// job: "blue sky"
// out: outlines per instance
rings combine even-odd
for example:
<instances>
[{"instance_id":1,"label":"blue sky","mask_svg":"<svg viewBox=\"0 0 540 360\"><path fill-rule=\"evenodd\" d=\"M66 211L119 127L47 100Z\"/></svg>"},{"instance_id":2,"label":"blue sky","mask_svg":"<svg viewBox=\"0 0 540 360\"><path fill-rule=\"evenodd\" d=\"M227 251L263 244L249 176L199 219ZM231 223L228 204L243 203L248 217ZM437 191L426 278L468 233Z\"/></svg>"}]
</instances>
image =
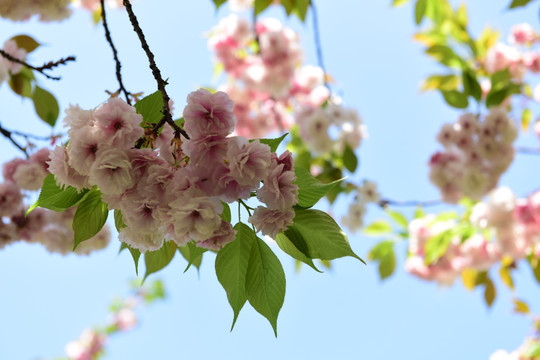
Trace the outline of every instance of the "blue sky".
<instances>
[{"instance_id":1,"label":"blue sky","mask_svg":"<svg viewBox=\"0 0 540 360\"><path fill-rule=\"evenodd\" d=\"M459 282L447 289L409 276L402 269L406 248L403 243L398 249L398 272L388 281L380 283L374 264L364 265L354 259L335 260L332 270L319 274L306 267L296 274L293 261L278 252L287 276L287 294L278 322L278 339L265 319L249 307L242 310L234 331L229 332L233 314L213 269L213 256L206 256L199 274L193 270L183 273L185 262L179 258L156 276L164 280L169 298L141 311L140 325L133 331L110 338L106 359L383 359L485 359L498 348L516 349L530 330L529 320L512 314L511 293L497 281L498 297L492 309L485 308L480 291L467 292ZM428 181L427 159L438 147L434 138L442 123L455 120L459 113L448 108L437 93L419 94L419 81L439 69L411 39L415 31L411 5L393 10L389 1L339 1L318 1L319 14L326 68L337 81L336 87L347 105L358 108L371 135L357 151L362 163L357 177L375 180L384 196L396 200L428 200L438 198L437 190ZM106 321L108 304L115 296L127 294L129 280L135 277L132 261L127 252L117 256L119 243L114 239L108 249L88 257L50 255L41 246L19 243L0 251L0 360L51 358L63 355L64 344L78 337L85 327ZM213 63L202 34L228 13L226 8L216 13L210 1L137 0L134 8L164 76L169 78L169 93L179 115L188 93L200 86L211 85ZM79 11L67 21L57 24L0 22L1 40L23 33L32 35L45 45L31 56L34 64L74 54L78 61L57 69L64 79L57 83L39 77L40 84L58 96L63 110L71 103L89 109L107 99L104 91L117 89L112 56L100 26L93 27L89 13ZM133 92L153 93L156 87L139 44L123 11L110 10L110 29L119 51L126 86ZM506 33L512 24L527 21L538 28L537 6L511 12L504 11L509 1L469 1L470 26L476 35L486 23ZM46 135L50 132L34 115L32 104L13 96L5 83L0 88L0 121L5 127ZM501 181L522 196L539 187L531 169L538 167L539 157L520 155ZM528 300L534 311L539 311L540 291L524 263L516 273L517 296ZM300 32L307 63L315 63L312 27L291 19L285 22ZM363 258L376 241L358 234L349 236L352 248ZM0 162L19 156L7 141L1 139ZM520 144L536 145L537 141L531 134L520 140ZM347 210L340 201L332 210L338 217ZM380 211L371 207L367 220L381 217ZM273 10L268 14L281 16L281 11Z\"/></svg>"}]
</instances>

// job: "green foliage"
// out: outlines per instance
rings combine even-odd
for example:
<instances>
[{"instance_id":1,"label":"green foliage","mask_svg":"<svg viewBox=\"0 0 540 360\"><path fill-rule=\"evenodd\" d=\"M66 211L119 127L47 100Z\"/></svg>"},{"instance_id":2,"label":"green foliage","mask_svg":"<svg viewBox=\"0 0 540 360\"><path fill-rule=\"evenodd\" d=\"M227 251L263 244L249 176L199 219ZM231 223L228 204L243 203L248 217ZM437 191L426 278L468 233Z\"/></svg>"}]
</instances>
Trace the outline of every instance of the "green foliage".
<instances>
[{"instance_id":1,"label":"green foliage","mask_svg":"<svg viewBox=\"0 0 540 360\"><path fill-rule=\"evenodd\" d=\"M446 103L451 106L459 109L463 109L467 108L469 104L467 96L463 93L455 90L444 91L440 91Z\"/></svg>"},{"instance_id":2,"label":"green foliage","mask_svg":"<svg viewBox=\"0 0 540 360\"><path fill-rule=\"evenodd\" d=\"M414 12L415 17L415 21L416 25L420 25L423 19L426 14L428 0L417 0L415 6L415 14Z\"/></svg>"},{"instance_id":3,"label":"green foliage","mask_svg":"<svg viewBox=\"0 0 540 360\"><path fill-rule=\"evenodd\" d=\"M227 222L231 222L231 212L230 208L228 204L222 201L223 210L221 215L222 219L223 220Z\"/></svg>"},{"instance_id":4,"label":"green foliage","mask_svg":"<svg viewBox=\"0 0 540 360\"><path fill-rule=\"evenodd\" d=\"M456 75L452 74L446 75L433 75L424 80L421 87L421 91L434 90L439 89L437 90L442 90L446 91L451 90L456 90L459 84L459 79Z\"/></svg>"},{"instance_id":5,"label":"green foliage","mask_svg":"<svg viewBox=\"0 0 540 360\"><path fill-rule=\"evenodd\" d=\"M342 159L345 167L349 172L354 173L358 165L358 160L353 150L347 145L344 150Z\"/></svg>"},{"instance_id":6,"label":"green foliage","mask_svg":"<svg viewBox=\"0 0 540 360\"><path fill-rule=\"evenodd\" d=\"M327 213L314 209L302 210L298 209L293 223L284 233L294 246L307 257L312 259L331 260L346 256L351 256L365 263L362 259L355 254L351 248L346 235L331 217Z\"/></svg>"},{"instance_id":7,"label":"green foliage","mask_svg":"<svg viewBox=\"0 0 540 360\"><path fill-rule=\"evenodd\" d=\"M405 230L408 230L408 227L409 223L406 217L401 213L391 209L386 209L386 213L392 218L395 223Z\"/></svg>"},{"instance_id":8,"label":"green foliage","mask_svg":"<svg viewBox=\"0 0 540 360\"><path fill-rule=\"evenodd\" d=\"M295 14L303 23L305 20L309 6L310 6L310 0L281 0L280 2L284 9L287 15Z\"/></svg>"},{"instance_id":9,"label":"green foliage","mask_svg":"<svg viewBox=\"0 0 540 360\"><path fill-rule=\"evenodd\" d=\"M496 289L493 282L490 278L487 278L485 285L484 294L484 299L489 308L490 307L491 307L496 297Z\"/></svg>"},{"instance_id":10,"label":"green foliage","mask_svg":"<svg viewBox=\"0 0 540 360\"><path fill-rule=\"evenodd\" d=\"M260 143L269 145L272 152L276 152L278 147L288 134L289 133L286 133L281 136L277 138L273 139L259 139L259 141ZM255 140L251 140L249 141L253 141Z\"/></svg>"},{"instance_id":11,"label":"green foliage","mask_svg":"<svg viewBox=\"0 0 540 360\"><path fill-rule=\"evenodd\" d=\"M72 227L74 232L74 238L75 242L74 246L74 250L81 242L89 239L96 235L103 227L108 217L108 211L107 204L101 200L101 192L96 188L89 191L79 204L73 219Z\"/></svg>"},{"instance_id":12,"label":"green foliage","mask_svg":"<svg viewBox=\"0 0 540 360\"><path fill-rule=\"evenodd\" d=\"M217 10L228 0L212 0L216 8L216 10Z\"/></svg>"},{"instance_id":13,"label":"green foliage","mask_svg":"<svg viewBox=\"0 0 540 360\"><path fill-rule=\"evenodd\" d=\"M16 43L18 48L22 48L23 49L28 53L29 53L33 52L36 48L40 46L40 44L36 40L31 37L27 35L18 35L11 38Z\"/></svg>"},{"instance_id":14,"label":"green foliage","mask_svg":"<svg viewBox=\"0 0 540 360\"><path fill-rule=\"evenodd\" d=\"M469 69L465 69L462 74L462 78L464 89L464 93L473 97L476 101L480 101L482 96L482 90L474 72Z\"/></svg>"},{"instance_id":15,"label":"green foliage","mask_svg":"<svg viewBox=\"0 0 540 360\"><path fill-rule=\"evenodd\" d=\"M373 236L378 236L388 234L392 232L392 228L391 226L387 221L383 220L377 220L372 223L366 227L365 227L363 231L366 235Z\"/></svg>"},{"instance_id":16,"label":"green foliage","mask_svg":"<svg viewBox=\"0 0 540 360\"><path fill-rule=\"evenodd\" d=\"M383 280L387 278L392 275L395 269L396 265L396 260L394 252L394 242L390 240L379 243L373 247L369 253L368 258L379 263L378 268L380 279Z\"/></svg>"},{"instance_id":17,"label":"green foliage","mask_svg":"<svg viewBox=\"0 0 540 360\"><path fill-rule=\"evenodd\" d=\"M512 0L512 1L509 6L509 9L515 9L513 8L523 7L527 5L534 0Z\"/></svg>"},{"instance_id":18,"label":"green foliage","mask_svg":"<svg viewBox=\"0 0 540 360\"><path fill-rule=\"evenodd\" d=\"M540 358L540 342L536 342L536 343L531 344L527 350L525 352L524 356L527 358L532 359L536 359L537 360L539 356Z\"/></svg>"},{"instance_id":19,"label":"green foliage","mask_svg":"<svg viewBox=\"0 0 540 360\"><path fill-rule=\"evenodd\" d=\"M182 247L178 247L178 250L181 254L189 263L184 271L185 273L192 265L199 269L202 262L203 255L208 249L201 248L196 245L193 240L186 245Z\"/></svg>"},{"instance_id":20,"label":"green foliage","mask_svg":"<svg viewBox=\"0 0 540 360\"><path fill-rule=\"evenodd\" d=\"M163 100L161 92L159 90L151 94L138 101L134 106L138 114L142 115L144 122L148 124L155 124L159 122L163 117L162 108L163 110Z\"/></svg>"},{"instance_id":21,"label":"green foliage","mask_svg":"<svg viewBox=\"0 0 540 360\"><path fill-rule=\"evenodd\" d=\"M145 266L146 268L144 279L145 279L151 274L157 272L167 266L172 260L176 252L177 246L173 241L166 241L161 248L155 251L148 252L144 253Z\"/></svg>"},{"instance_id":22,"label":"green foliage","mask_svg":"<svg viewBox=\"0 0 540 360\"><path fill-rule=\"evenodd\" d=\"M134 262L136 273L138 276L138 264L141 254L141 252L137 249L135 249L131 247L127 244L123 242L122 242L120 250L120 252L124 250L124 249L128 249L131 255ZM115 211L115 216L116 214L116 209Z\"/></svg>"},{"instance_id":23,"label":"green foliage","mask_svg":"<svg viewBox=\"0 0 540 360\"><path fill-rule=\"evenodd\" d=\"M299 186L298 205L303 208L309 208L314 205L333 188L344 179L337 180L327 184L323 184L313 177L309 171L303 168L295 167L294 170L297 178L295 183Z\"/></svg>"},{"instance_id":24,"label":"green foliage","mask_svg":"<svg viewBox=\"0 0 540 360\"><path fill-rule=\"evenodd\" d=\"M83 190L80 193L73 187L60 188L56 183L53 175L49 174L45 179L37 201L28 209L27 214L37 207L45 208L56 211L63 211L77 204L85 197L88 192L87 188Z\"/></svg>"},{"instance_id":25,"label":"green foliage","mask_svg":"<svg viewBox=\"0 0 540 360\"><path fill-rule=\"evenodd\" d=\"M308 257L302 252L296 248L296 247L289 239L285 234L280 233L276 236L275 240L279 247L287 254L295 259L308 265L316 271L321 272L314 264L312 259Z\"/></svg>"},{"instance_id":26,"label":"green foliage","mask_svg":"<svg viewBox=\"0 0 540 360\"><path fill-rule=\"evenodd\" d=\"M52 127L54 127L60 111L58 103L55 97L51 93L44 89L36 85L32 94L32 99L34 103L35 110L38 116L44 121Z\"/></svg>"},{"instance_id":27,"label":"green foliage","mask_svg":"<svg viewBox=\"0 0 540 360\"><path fill-rule=\"evenodd\" d=\"M405 5L406 4L411 0L392 0L392 6L396 7Z\"/></svg>"},{"instance_id":28,"label":"green foliage","mask_svg":"<svg viewBox=\"0 0 540 360\"><path fill-rule=\"evenodd\" d=\"M262 12L272 4L273 0L255 0L254 3L254 12L256 16Z\"/></svg>"},{"instance_id":29,"label":"green foliage","mask_svg":"<svg viewBox=\"0 0 540 360\"><path fill-rule=\"evenodd\" d=\"M32 90L35 79L32 71L27 68L23 68L19 73L14 75L10 76L9 80L9 84L12 90L17 94L23 97L31 98L33 92Z\"/></svg>"},{"instance_id":30,"label":"green foliage","mask_svg":"<svg viewBox=\"0 0 540 360\"><path fill-rule=\"evenodd\" d=\"M432 264L445 254L451 242L455 232L451 229L449 229L438 234L428 239L426 243L425 250L426 254L425 257L425 261L426 265Z\"/></svg>"}]
</instances>

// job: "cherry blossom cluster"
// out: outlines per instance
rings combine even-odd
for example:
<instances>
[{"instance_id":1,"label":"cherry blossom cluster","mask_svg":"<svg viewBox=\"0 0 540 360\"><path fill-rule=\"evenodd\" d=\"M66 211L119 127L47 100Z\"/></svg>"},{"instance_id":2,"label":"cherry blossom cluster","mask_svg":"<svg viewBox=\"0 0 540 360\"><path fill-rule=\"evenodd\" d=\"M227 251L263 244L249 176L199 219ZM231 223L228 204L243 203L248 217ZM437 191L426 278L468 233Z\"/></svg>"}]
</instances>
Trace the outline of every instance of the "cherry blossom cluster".
<instances>
[{"instance_id":1,"label":"cherry blossom cluster","mask_svg":"<svg viewBox=\"0 0 540 360\"><path fill-rule=\"evenodd\" d=\"M346 215L342 217L342 222L350 231L354 232L362 228L364 224L364 218L366 211L366 205L369 203L377 203L380 201L381 197L377 189L377 185L375 182L364 180L362 185L357 188L357 194L355 197L355 201L350 204Z\"/></svg>"},{"instance_id":2,"label":"cherry blossom cluster","mask_svg":"<svg viewBox=\"0 0 540 360\"><path fill-rule=\"evenodd\" d=\"M17 241L24 241L30 243L41 243L50 253L68 254L73 251L74 243L74 234L72 228L72 223L76 208L71 208L63 212L59 212L38 208L25 215L27 207L23 204L24 196L23 191L35 191L40 189L45 178L48 174L48 167L46 163L49 157L49 149L43 148L36 152L28 159L17 158L3 164L2 173L4 180L0 185L0 215L2 219L0 225L0 249ZM107 225L97 235L82 244L74 252L80 255L88 255L93 251L102 249L107 246L111 235Z\"/></svg>"},{"instance_id":3,"label":"cherry blossom cluster","mask_svg":"<svg viewBox=\"0 0 540 360\"><path fill-rule=\"evenodd\" d=\"M19 73L22 69L23 65L10 61L4 57L0 56L0 84L1 84L8 79L9 75L14 75ZM26 56L26 50L19 48L14 40L7 40L3 45L2 51L3 50L10 55L20 60L24 60Z\"/></svg>"},{"instance_id":4,"label":"cherry blossom cluster","mask_svg":"<svg viewBox=\"0 0 540 360\"><path fill-rule=\"evenodd\" d=\"M75 106L68 108L65 120L70 140L67 146L57 146L51 154L50 168L59 186L72 186L80 190L97 186L109 208L119 210L127 227L120 230L119 240L143 252L157 250L163 245L164 239L171 240L182 247L193 239L199 247L217 250L235 238L235 231L229 222L222 219L223 203L250 198L254 193L267 207L259 206L249 219L262 234L274 236L292 224L294 213L293 206L298 202L298 191L291 153L287 152L278 157L269 147L258 140L250 141L240 136L228 136L233 132L236 120L233 110L234 104L225 92L214 93L201 89L188 95L184 113L184 128L190 139L174 136L172 128L166 125L158 137L152 140L151 148L138 149L133 146L144 134L141 115L119 98L112 98L93 110L83 110Z\"/></svg>"},{"instance_id":5,"label":"cherry blossom cluster","mask_svg":"<svg viewBox=\"0 0 540 360\"><path fill-rule=\"evenodd\" d=\"M489 229L494 231L494 239L487 238L480 232L469 237L463 242L460 235L454 236L445 254L435 262L429 265L425 265L425 246L429 239L453 228L458 224L453 220L437 221L434 215L430 215L413 220L409 225L409 254L405 266L407 271L421 278L448 285L452 284L455 278L465 269L472 269L482 271L488 270L505 256L517 261L531 255L540 259L540 192L535 193L525 199L517 199L509 188L501 187L491 192L485 202L480 202L473 207L470 221L480 229Z\"/></svg>"},{"instance_id":6,"label":"cherry blossom cluster","mask_svg":"<svg viewBox=\"0 0 540 360\"><path fill-rule=\"evenodd\" d=\"M93 12L98 11L101 9L101 4L100 0L72 0L74 6L84 8ZM105 0L105 4L112 7L113 8L119 8L124 5L122 0Z\"/></svg>"},{"instance_id":7,"label":"cherry blossom cluster","mask_svg":"<svg viewBox=\"0 0 540 360\"><path fill-rule=\"evenodd\" d=\"M71 15L71 10L69 6L71 2L70 0L2 0L0 3L0 16L15 21L25 21L37 15L39 20L44 22L57 21L63 20Z\"/></svg>"},{"instance_id":8,"label":"cherry blossom cluster","mask_svg":"<svg viewBox=\"0 0 540 360\"><path fill-rule=\"evenodd\" d=\"M507 350L500 349L491 354L489 360L533 360L538 358L536 349L540 346L540 317L536 317L534 321L535 325L534 331L532 335L526 338L522 345L517 349L511 352L505 351Z\"/></svg>"},{"instance_id":9,"label":"cherry blossom cluster","mask_svg":"<svg viewBox=\"0 0 540 360\"><path fill-rule=\"evenodd\" d=\"M513 160L515 151L512 145L518 134L518 130L507 114L506 110L500 107L491 109L482 121L472 114L468 113L463 115L454 123L448 123L443 125L437 137L438 142L444 146L444 150L436 152L429 160L430 172L429 176L432 183L440 189L443 201L455 203L465 195L477 201L497 186L500 177L508 168Z\"/></svg>"}]
</instances>

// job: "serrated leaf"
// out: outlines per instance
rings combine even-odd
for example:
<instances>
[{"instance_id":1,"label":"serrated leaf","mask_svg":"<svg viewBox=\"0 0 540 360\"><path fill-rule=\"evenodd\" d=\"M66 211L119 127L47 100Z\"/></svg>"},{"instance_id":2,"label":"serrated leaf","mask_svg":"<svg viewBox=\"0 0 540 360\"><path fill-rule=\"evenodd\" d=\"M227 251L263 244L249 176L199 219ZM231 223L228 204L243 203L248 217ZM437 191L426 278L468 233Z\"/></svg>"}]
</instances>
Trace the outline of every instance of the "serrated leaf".
<instances>
[{"instance_id":1,"label":"serrated leaf","mask_svg":"<svg viewBox=\"0 0 540 360\"><path fill-rule=\"evenodd\" d=\"M416 25L420 25L426 13L427 7L427 0L417 0L415 6L415 14L414 12L415 17L415 21Z\"/></svg>"},{"instance_id":2,"label":"serrated leaf","mask_svg":"<svg viewBox=\"0 0 540 360\"><path fill-rule=\"evenodd\" d=\"M74 216L72 226L74 233L74 239L75 241L73 251L83 241L90 239L100 231L106 222L108 215L108 211L107 204L101 200L101 193L97 188L89 191L84 198L79 204Z\"/></svg>"},{"instance_id":3,"label":"serrated leaf","mask_svg":"<svg viewBox=\"0 0 540 360\"><path fill-rule=\"evenodd\" d=\"M279 313L284 301L286 284L285 275L283 269L279 260L266 243L256 236L252 247L246 277L246 292L248 300L255 310L268 319L273 328L275 336L277 337L277 320Z\"/></svg>"},{"instance_id":4,"label":"serrated leaf","mask_svg":"<svg viewBox=\"0 0 540 360\"><path fill-rule=\"evenodd\" d=\"M376 220L369 225L363 229L363 231L366 235L373 236L378 236L390 233L392 232L392 228L391 226L387 221L383 220Z\"/></svg>"},{"instance_id":5,"label":"serrated leaf","mask_svg":"<svg viewBox=\"0 0 540 360\"><path fill-rule=\"evenodd\" d=\"M305 208L308 208L313 206L333 188L344 179L340 179L327 184L323 184L313 177L309 171L303 168L295 167L294 170L297 178L295 182L299 187L298 202L298 206Z\"/></svg>"},{"instance_id":6,"label":"serrated leaf","mask_svg":"<svg viewBox=\"0 0 540 360\"><path fill-rule=\"evenodd\" d=\"M203 254L208 250L203 248L198 247L192 240L186 245L182 247L178 247L178 249L181 254L188 262L188 264L184 271L185 273L192 265L199 269L202 262Z\"/></svg>"},{"instance_id":7,"label":"serrated leaf","mask_svg":"<svg viewBox=\"0 0 540 360\"><path fill-rule=\"evenodd\" d=\"M55 97L51 93L44 89L36 85L32 94L32 98L34 105L35 110L39 117L48 124L52 127L54 127L60 111L58 103Z\"/></svg>"},{"instance_id":8,"label":"serrated leaf","mask_svg":"<svg viewBox=\"0 0 540 360\"><path fill-rule=\"evenodd\" d=\"M172 241L166 241L161 248L155 251L148 252L144 253L145 266L146 268L144 279L145 279L151 274L159 271L167 266L171 262L174 257L177 248L176 244Z\"/></svg>"},{"instance_id":9,"label":"serrated leaf","mask_svg":"<svg viewBox=\"0 0 540 360\"><path fill-rule=\"evenodd\" d=\"M254 3L254 10L255 16L256 16L262 12L268 7L272 4L273 0L255 0Z\"/></svg>"},{"instance_id":10,"label":"serrated leaf","mask_svg":"<svg viewBox=\"0 0 540 360\"><path fill-rule=\"evenodd\" d=\"M162 114L163 106L163 100L161 92L159 90L151 94L138 101L134 106L138 114L142 115L144 122L150 124L154 124L159 122L163 117L163 112Z\"/></svg>"},{"instance_id":11,"label":"serrated leaf","mask_svg":"<svg viewBox=\"0 0 540 360\"><path fill-rule=\"evenodd\" d=\"M46 208L55 211L63 211L75 205L84 198L88 191L86 188L79 193L74 187L66 187L65 189L61 189L56 183L53 175L49 173L45 179L37 201L28 209L27 214L31 212L34 208L39 207Z\"/></svg>"},{"instance_id":12,"label":"serrated leaf","mask_svg":"<svg viewBox=\"0 0 540 360\"><path fill-rule=\"evenodd\" d=\"M401 213L390 209L386 209L387 214L393 219L396 224L407 230L408 228L409 223L406 217Z\"/></svg>"},{"instance_id":13,"label":"serrated leaf","mask_svg":"<svg viewBox=\"0 0 540 360\"><path fill-rule=\"evenodd\" d=\"M523 7L527 5L534 0L512 0L512 1L509 6L509 9L515 9L513 8Z\"/></svg>"},{"instance_id":14,"label":"serrated leaf","mask_svg":"<svg viewBox=\"0 0 540 360\"><path fill-rule=\"evenodd\" d=\"M246 286L246 278L251 254L251 250L254 245L256 236L252 229L243 223L239 223L234 226L237 233L234 241L224 246L218 253L215 262L215 269L218 280L226 292L228 300L233 310L234 314L231 330L233 329L239 314L247 299Z\"/></svg>"},{"instance_id":15,"label":"serrated leaf","mask_svg":"<svg viewBox=\"0 0 540 360\"><path fill-rule=\"evenodd\" d=\"M528 314L530 311L529 307L525 302L518 299L515 299L513 300L514 304L514 312L524 314Z\"/></svg>"},{"instance_id":16,"label":"serrated leaf","mask_svg":"<svg viewBox=\"0 0 540 360\"><path fill-rule=\"evenodd\" d=\"M453 90L457 89L459 83L457 75L450 74L448 75L434 75L430 76L424 80L421 86L421 91L434 90L438 89L441 90Z\"/></svg>"},{"instance_id":17,"label":"serrated leaf","mask_svg":"<svg viewBox=\"0 0 540 360\"><path fill-rule=\"evenodd\" d=\"M40 46L40 44L36 40L31 37L27 35L17 35L19 36L12 37L11 40L14 40L17 45L17 47L23 49L28 53L29 53L33 52L36 48Z\"/></svg>"},{"instance_id":18,"label":"serrated leaf","mask_svg":"<svg viewBox=\"0 0 540 360\"><path fill-rule=\"evenodd\" d=\"M321 272L319 269L317 269L313 261L296 248L296 247L288 238L284 233L278 233L275 240L279 247L286 253L295 259L308 265L316 271Z\"/></svg>"},{"instance_id":19,"label":"serrated leaf","mask_svg":"<svg viewBox=\"0 0 540 360\"><path fill-rule=\"evenodd\" d=\"M260 143L269 145L272 152L276 152L278 150L277 149L281 143L288 134L289 133L286 133L281 136L277 138L273 139L258 139ZM255 140L250 140L250 142L256 140L254 139Z\"/></svg>"},{"instance_id":20,"label":"serrated leaf","mask_svg":"<svg viewBox=\"0 0 540 360\"><path fill-rule=\"evenodd\" d=\"M467 108L469 104L467 97L468 96L456 90L452 90L444 91L442 90L440 91L446 103L451 106L456 108L463 109Z\"/></svg>"},{"instance_id":21,"label":"serrated leaf","mask_svg":"<svg viewBox=\"0 0 540 360\"><path fill-rule=\"evenodd\" d=\"M491 279L487 278L486 283L484 291L484 299L488 307L491 307L496 297L496 289Z\"/></svg>"},{"instance_id":22,"label":"serrated leaf","mask_svg":"<svg viewBox=\"0 0 540 360\"><path fill-rule=\"evenodd\" d=\"M345 167L349 172L354 173L356 169L358 164L358 160L353 150L347 145L345 147L342 160Z\"/></svg>"},{"instance_id":23,"label":"serrated leaf","mask_svg":"<svg viewBox=\"0 0 540 360\"><path fill-rule=\"evenodd\" d=\"M295 210L296 215L293 224L285 231L285 235L295 246L300 251L309 258L313 259L330 260L346 256L350 256L359 260L365 264L364 260L357 256L351 248L346 235L331 217L327 214L319 210L310 209L306 210Z\"/></svg>"}]
</instances>

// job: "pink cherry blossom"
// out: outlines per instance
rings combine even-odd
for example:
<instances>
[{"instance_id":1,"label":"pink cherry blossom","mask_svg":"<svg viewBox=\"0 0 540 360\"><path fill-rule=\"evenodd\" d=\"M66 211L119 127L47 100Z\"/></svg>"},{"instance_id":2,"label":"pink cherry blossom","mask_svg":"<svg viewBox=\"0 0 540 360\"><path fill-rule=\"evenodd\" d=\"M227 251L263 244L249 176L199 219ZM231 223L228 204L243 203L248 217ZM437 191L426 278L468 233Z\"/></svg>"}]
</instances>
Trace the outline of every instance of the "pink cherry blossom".
<instances>
[{"instance_id":1,"label":"pink cherry blossom","mask_svg":"<svg viewBox=\"0 0 540 360\"><path fill-rule=\"evenodd\" d=\"M263 234L275 238L278 233L283 232L291 225L292 225L295 214L294 209L288 209L284 211L277 209L270 209L260 206L254 210L252 216L247 220L252 224Z\"/></svg>"},{"instance_id":2,"label":"pink cherry blossom","mask_svg":"<svg viewBox=\"0 0 540 360\"><path fill-rule=\"evenodd\" d=\"M90 183L97 185L104 194L119 195L126 191L129 188L134 185L134 178L131 163L127 152L119 148L112 147L98 151L95 161L90 169L89 178Z\"/></svg>"},{"instance_id":3,"label":"pink cherry blossom","mask_svg":"<svg viewBox=\"0 0 540 360\"><path fill-rule=\"evenodd\" d=\"M236 235L236 230L233 229L230 223L222 220L219 229L215 230L211 237L206 240L199 242L197 242L197 246L211 250L218 251L226 245L234 240Z\"/></svg>"},{"instance_id":4,"label":"pink cherry blossom","mask_svg":"<svg viewBox=\"0 0 540 360\"><path fill-rule=\"evenodd\" d=\"M144 130L139 126L143 119L141 115L136 113L135 108L129 105L120 98L110 98L107 102L98 107L94 112L95 124L103 133L103 138L104 142L121 149L128 149L132 148L137 140L144 134Z\"/></svg>"},{"instance_id":5,"label":"pink cherry blossom","mask_svg":"<svg viewBox=\"0 0 540 360\"><path fill-rule=\"evenodd\" d=\"M234 104L227 95L228 94L219 91L214 94L205 89L201 89L188 95L187 104L183 113L185 121L184 127L191 139L195 140L214 135L225 137L233 131L236 121L233 111Z\"/></svg>"},{"instance_id":6,"label":"pink cherry blossom","mask_svg":"<svg viewBox=\"0 0 540 360\"><path fill-rule=\"evenodd\" d=\"M268 175L264 180L264 184L257 192L257 198L268 206L269 209L280 210L285 211L295 205L298 201L298 187L295 183L296 177L294 171L284 171L285 164L276 164L271 167Z\"/></svg>"},{"instance_id":7,"label":"pink cherry blossom","mask_svg":"<svg viewBox=\"0 0 540 360\"><path fill-rule=\"evenodd\" d=\"M270 148L267 144L262 144L257 140L249 143L246 138L240 137L229 138L226 160L227 159L231 175L241 186L248 186L254 189L257 187L261 179L265 178L268 174L270 166L271 154Z\"/></svg>"}]
</instances>

